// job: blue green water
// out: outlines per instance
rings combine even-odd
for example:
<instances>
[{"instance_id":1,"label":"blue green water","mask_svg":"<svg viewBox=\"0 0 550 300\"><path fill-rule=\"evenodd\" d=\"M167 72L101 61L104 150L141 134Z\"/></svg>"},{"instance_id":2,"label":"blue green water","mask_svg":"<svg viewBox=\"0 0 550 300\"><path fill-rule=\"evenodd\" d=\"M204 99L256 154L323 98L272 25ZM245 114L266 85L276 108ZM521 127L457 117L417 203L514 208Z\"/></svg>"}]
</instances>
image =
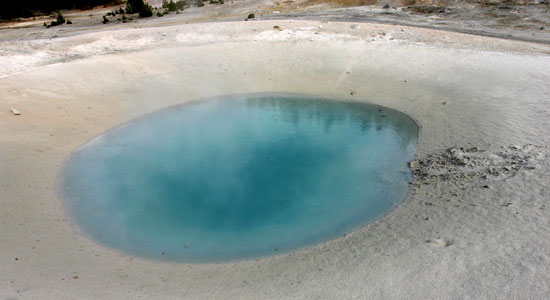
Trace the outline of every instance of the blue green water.
<instances>
[{"instance_id":1,"label":"blue green water","mask_svg":"<svg viewBox=\"0 0 550 300\"><path fill-rule=\"evenodd\" d=\"M89 237L107 246L134 255L153 259L190 262L209 262L258 257L286 252L333 238L371 221L386 213L403 200L407 192L410 173L405 163L413 158L419 127L403 113L372 105L285 95L265 95L261 96L242 96L183 105L153 113L104 133L78 149L68 160L63 173L61 187L71 217Z\"/></svg>"}]
</instances>

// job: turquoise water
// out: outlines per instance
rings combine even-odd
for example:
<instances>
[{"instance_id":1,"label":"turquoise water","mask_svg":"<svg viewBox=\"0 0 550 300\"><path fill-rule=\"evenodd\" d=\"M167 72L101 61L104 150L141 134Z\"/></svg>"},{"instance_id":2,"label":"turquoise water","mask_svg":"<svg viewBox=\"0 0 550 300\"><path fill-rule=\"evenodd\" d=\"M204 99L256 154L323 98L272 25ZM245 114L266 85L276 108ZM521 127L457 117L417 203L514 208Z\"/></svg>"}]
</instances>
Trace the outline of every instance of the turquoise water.
<instances>
[{"instance_id":1,"label":"turquoise water","mask_svg":"<svg viewBox=\"0 0 550 300\"><path fill-rule=\"evenodd\" d=\"M407 192L410 175L406 162L413 158L419 127L403 113L372 105L283 95L264 95L214 100L179 106L151 114L109 131L79 148L69 159L62 175L61 188L71 217L88 236L105 245L133 255L154 259L189 262L209 262L258 257L286 252L336 237L377 218L386 213L403 200Z\"/></svg>"}]
</instances>

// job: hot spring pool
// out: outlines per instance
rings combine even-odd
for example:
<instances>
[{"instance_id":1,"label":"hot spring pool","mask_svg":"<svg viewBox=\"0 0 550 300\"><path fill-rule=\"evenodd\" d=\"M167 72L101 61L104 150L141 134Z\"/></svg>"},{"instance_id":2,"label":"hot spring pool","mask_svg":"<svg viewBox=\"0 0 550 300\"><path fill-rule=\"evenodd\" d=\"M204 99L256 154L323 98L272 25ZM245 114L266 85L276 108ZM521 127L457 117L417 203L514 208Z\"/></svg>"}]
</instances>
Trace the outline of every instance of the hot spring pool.
<instances>
[{"instance_id":1,"label":"hot spring pool","mask_svg":"<svg viewBox=\"0 0 550 300\"><path fill-rule=\"evenodd\" d=\"M233 96L232 97L183 105L153 113L113 129L94 139L74 152L67 162L62 175L61 190L72 220L91 238L107 246L134 255L152 259L191 262L208 262L250 258L285 252L333 238L371 221L386 213L406 197L410 175L406 162L413 158L419 128L409 117L397 111L363 103L337 101L301 96L277 95Z\"/></svg>"}]
</instances>

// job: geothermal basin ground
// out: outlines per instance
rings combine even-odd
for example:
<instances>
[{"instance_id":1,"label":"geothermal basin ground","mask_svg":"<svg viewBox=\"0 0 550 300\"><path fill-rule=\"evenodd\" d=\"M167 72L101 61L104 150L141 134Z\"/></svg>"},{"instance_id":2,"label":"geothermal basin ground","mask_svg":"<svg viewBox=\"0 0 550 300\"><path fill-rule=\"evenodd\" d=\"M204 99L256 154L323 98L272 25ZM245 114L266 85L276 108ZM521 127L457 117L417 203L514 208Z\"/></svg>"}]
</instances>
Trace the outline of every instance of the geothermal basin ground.
<instances>
[{"instance_id":1,"label":"geothermal basin ground","mask_svg":"<svg viewBox=\"0 0 550 300\"><path fill-rule=\"evenodd\" d=\"M1 41L0 83L0 299L420 299L545 299L550 292L550 219L549 215L550 151L550 45L389 24L289 20L181 24L78 32L53 38L7 39ZM254 93L296 93L376 104L408 114L421 128L414 160L409 163L413 176L406 199L385 215L368 224L332 240L287 253L248 260L200 264L174 263L138 258L101 245L86 236L71 222L58 189L61 172L68 157L81 145L116 126L164 108L213 97ZM22 113L14 116L11 107Z\"/></svg>"}]
</instances>

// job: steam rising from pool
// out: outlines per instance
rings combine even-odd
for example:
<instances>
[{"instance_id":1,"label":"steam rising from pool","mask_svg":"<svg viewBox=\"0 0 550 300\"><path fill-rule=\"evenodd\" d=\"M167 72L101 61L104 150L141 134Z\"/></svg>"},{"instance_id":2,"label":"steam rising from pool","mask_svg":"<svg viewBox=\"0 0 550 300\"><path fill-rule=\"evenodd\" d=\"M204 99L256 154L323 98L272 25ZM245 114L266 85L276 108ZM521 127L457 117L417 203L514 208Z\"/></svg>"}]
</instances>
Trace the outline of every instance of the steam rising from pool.
<instances>
[{"instance_id":1,"label":"steam rising from pool","mask_svg":"<svg viewBox=\"0 0 550 300\"><path fill-rule=\"evenodd\" d=\"M138 256L154 259L190 262L207 262L258 257L289 251L336 237L383 215L404 199L410 177L406 162L413 157L418 131L416 124L404 114L374 105L287 95L261 95L199 102L156 112L114 129L96 138L73 153L64 170L61 188L72 218L87 235L107 246Z\"/></svg>"}]
</instances>

